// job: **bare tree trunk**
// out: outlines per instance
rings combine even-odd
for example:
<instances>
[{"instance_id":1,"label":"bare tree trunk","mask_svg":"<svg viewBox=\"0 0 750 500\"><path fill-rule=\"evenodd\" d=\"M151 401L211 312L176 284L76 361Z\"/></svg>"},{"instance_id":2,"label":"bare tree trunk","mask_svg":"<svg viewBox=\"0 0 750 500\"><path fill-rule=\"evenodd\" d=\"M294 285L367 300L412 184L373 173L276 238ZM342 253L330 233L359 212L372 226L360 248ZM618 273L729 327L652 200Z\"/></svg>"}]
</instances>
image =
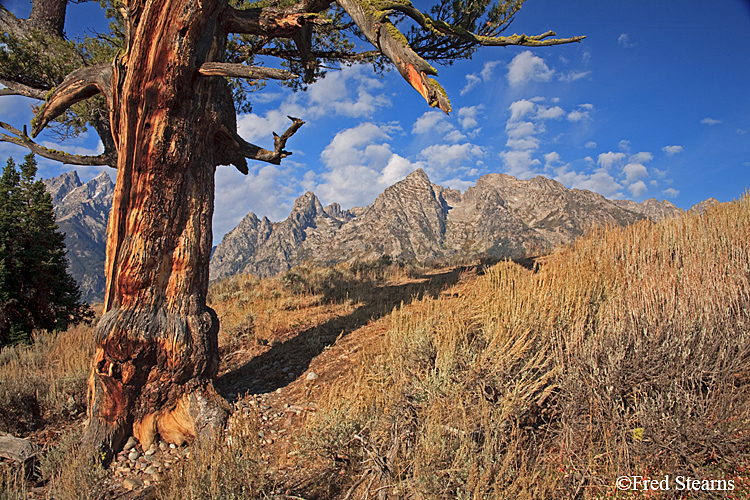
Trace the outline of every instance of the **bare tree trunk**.
<instances>
[{"instance_id":1,"label":"bare tree trunk","mask_svg":"<svg viewBox=\"0 0 750 500\"><path fill-rule=\"evenodd\" d=\"M162 439L178 444L222 427L228 408L210 384L218 369L217 316L206 304L211 246L215 165L222 162L220 145L215 138L224 122L233 122L235 111L224 79L199 77L197 67L222 55L224 39L217 21L222 1L155 0L146 2L149 12L144 12L143 2L127 2L129 37L126 52L114 62L111 128L118 151L118 174L108 229L106 264L107 282L104 313L97 327L97 346L89 386L89 419L85 441L108 454L131 432L145 447L159 434Z\"/></svg>"}]
</instances>

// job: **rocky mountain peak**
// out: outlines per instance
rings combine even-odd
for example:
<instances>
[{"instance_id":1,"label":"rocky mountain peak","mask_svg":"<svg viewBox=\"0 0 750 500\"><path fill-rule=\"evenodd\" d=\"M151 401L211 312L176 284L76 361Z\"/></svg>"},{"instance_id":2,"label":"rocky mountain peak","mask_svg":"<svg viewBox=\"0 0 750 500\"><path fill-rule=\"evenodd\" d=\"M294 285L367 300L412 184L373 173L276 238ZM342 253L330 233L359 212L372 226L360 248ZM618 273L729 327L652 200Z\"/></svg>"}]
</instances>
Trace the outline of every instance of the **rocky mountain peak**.
<instances>
[{"instance_id":1,"label":"rocky mountain peak","mask_svg":"<svg viewBox=\"0 0 750 500\"><path fill-rule=\"evenodd\" d=\"M433 184L423 170L418 169L401 181L385 189L370 206L356 213L356 217L341 217L348 212L353 216L354 210L344 211L335 203L323 209L314 194L308 192L297 200L288 219L273 226L269 235L243 242L243 237L233 233L220 244L211 265L211 280L227 276L235 272L249 272L261 276L269 276L304 262L321 265L371 259L387 254L396 259L421 261L479 254L502 258L519 258L571 241L595 225L632 223L645 216L617 206L596 193L567 189L559 182L541 177L525 180L502 174L485 175L464 193Z\"/></svg>"},{"instance_id":2,"label":"rocky mountain peak","mask_svg":"<svg viewBox=\"0 0 750 500\"><path fill-rule=\"evenodd\" d=\"M51 196L53 205L57 205L61 201L72 191L82 185L82 184L75 170L72 170L57 177L42 180Z\"/></svg>"},{"instance_id":3,"label":"rocky mountain peak","mask_svg":"<svg viewBox=\"0 0 750 500\"><path fill-rule=\"evenodd\" d=\"M65 240L70 273L76 280L81 290L83 300L91 303L103 300L105 286L104 265L106 246L107 223L112 204L114 186L108 174L103 172L83 185L76 172L70 171L55 178L43 180L53 199L53 204L57 223L60 230L65 233Z\"/></svg>"},{"instance_id":4,"label":"rocky mountain peak","mask_svg":"<svg viewBox=\"0 0 750 500\"><path fill-rule=\"evenodd\" d=\"M311 221L315 219L319 216L326 213L325 212L324 208L315 194L309 191L303 195L296 199L290 215L290 219L305 221Z\"/></svg>"},{"instance_id":5,"label":"rocky mountain peak","mask_svg":"<svg viewBox=\"0 0 750 500\"><path fill-rule=\"evenodd\" d=\"M708 210L711 206L721 203L715 198L712 197L692 206L689 210L689 212L694 213L702 214Z\"/></svg>"}]
</instances>

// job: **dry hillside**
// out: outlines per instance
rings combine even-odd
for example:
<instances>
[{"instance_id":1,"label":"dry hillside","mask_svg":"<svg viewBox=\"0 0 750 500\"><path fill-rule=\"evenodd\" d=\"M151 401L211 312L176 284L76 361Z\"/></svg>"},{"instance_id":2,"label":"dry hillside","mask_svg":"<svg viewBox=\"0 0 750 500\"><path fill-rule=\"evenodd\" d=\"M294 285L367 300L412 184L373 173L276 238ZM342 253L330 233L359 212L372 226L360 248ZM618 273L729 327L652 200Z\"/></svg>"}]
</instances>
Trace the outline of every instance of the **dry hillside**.
<instances>
[{"instance_id":1,"label":"dry hillside","mask_svg":"<svg viewBox=\"0 0 750 500\"><path fill-rule=\"evenodd\" d=\"M492 267L429 268L397 266L385 260L324 269L296 268L279 278L259 280L245 274L213 284L209 299L221 319L220 344L223 365L216 385L235 408L226 433L217 441L171 449L165 444L144 456L137 445L104 469L89 463L75 448L81 422L92 329L80 328L53 337L40 333L33 348L13 347L0 353L0 429L43 445L36 468L25 479L18 464L4 463L1 498L128 498L203 499L258 498L297 499L440 498L638 498L643 497L744 498L748 496L750 353L750 195L740 200L681 217L598 231L525 267L507 261ZM619 491L615 485L619 476L640 476L661 480L670 475L670 492ZM699 479L697 491L678 491L677 476Z\"/></svg>"}]
</instances>

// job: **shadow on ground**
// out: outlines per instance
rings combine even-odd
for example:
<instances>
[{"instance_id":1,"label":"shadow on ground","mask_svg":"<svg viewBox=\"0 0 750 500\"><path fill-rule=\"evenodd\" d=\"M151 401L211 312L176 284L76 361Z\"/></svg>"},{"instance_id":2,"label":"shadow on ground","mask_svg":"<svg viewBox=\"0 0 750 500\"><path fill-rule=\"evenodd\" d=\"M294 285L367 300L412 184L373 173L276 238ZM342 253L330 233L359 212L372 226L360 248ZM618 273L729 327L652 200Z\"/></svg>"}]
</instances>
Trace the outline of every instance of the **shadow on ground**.
<instances>
[{"instance_id":1,"label":"shadow on ground","mask_svg":"<svg viewBox=\"0 0 750 500\"><path fill-rule=\"evenodd\" d=\"M444 289L458 283L460 274L467 269L462 267L443 272L437 272L423 275L408 283L397 285L383 285L361 286L349 290L345 297L327 295L326 300L353 300L354 304L362 304L350 314L332 319L326 322L303 331L285 342L274 346L268 351L220 377L215 384L224 397L232 400L245 393L257 394L268 393L287 385L308 368L312 360L330 346L353 331L390 313L395 307L428 297L437 297Z\"/></svg>"}]
</instances>

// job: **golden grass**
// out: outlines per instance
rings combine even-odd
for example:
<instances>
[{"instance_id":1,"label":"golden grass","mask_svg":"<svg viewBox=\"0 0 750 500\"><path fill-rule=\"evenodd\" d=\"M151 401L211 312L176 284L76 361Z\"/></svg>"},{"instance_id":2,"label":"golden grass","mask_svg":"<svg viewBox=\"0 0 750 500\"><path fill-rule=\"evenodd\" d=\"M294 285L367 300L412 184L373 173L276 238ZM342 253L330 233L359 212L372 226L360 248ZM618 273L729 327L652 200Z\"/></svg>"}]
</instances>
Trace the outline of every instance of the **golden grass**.
<instances>
[{"instance_id":1,"label":"golden grass","mask_svg":"<svg viewBox=\"0 0 750 500\"><path fill-rule=\"evenodd\" d=\"M327 407L339 416L338 422L322 415L309 440L331 454L346 455L360 467L350 480L352 485L365 478L348 496L365 498L381 488L417 498L541 498L616 494L615 479L620 475L681 474L719 479L737 474L750 447L748 437L750 358L750 196L742 200L713 208L703 216L689 215L655 224L644 222L631 227L603 229L545 258L535 273L508 262L493 267L475 285L436 299L424 299L393 313L387 336L365 354L354 384L331 387ZM357 438L342 439L337 425L353 429ZM329 434L339 448L322 446Z\"/></svg>"},{"instance_id":2,"label":"golden grass","mask_svg":"<svg viewBox=\"0 0 750 500\"><path fill-rule=\"evenodd\" d=\"M234 355L255 357L305 331L311 335L300 348L317 339L329 346L339 332L316 332L330 325L350 331L380 317L388 330L362 349L357 370L330 387L319 401L320 410L301 439L311 478L294 491L305 498L324 498L327 491L339 498L634 498L615 489L615 478L624 474L661 478L666 474L736 481L735 497L748 496L747 465L750 452L750 194L735 202L713 207L706 214L600 230L540 260L533 271L507 261L491 267L478 279L446 273L429 287L417 283L418 271L384 261L325 269L297 268L279 278L262 280L243 275L212 284L208 300L220 318L220 350L226 367ZM26 432L50 420L43 416L80 410L93 344L93 327L78 327L56 336L38 334L35 346L6 348L0 355L0 413L21 417L0 419L0 430ZM257 443L257 416L237 411L221 441L195 444L193 459L182 463L157 490L160 498L263 498L282 486L262 462ZM56 498L85 498L100 477L85 460L63 461L75 452L74 435L46 454L42 472ZM0 480L17 498L26 496L16 476L6 474ZM323 349L311 344L309 356Z\"/></svg>"}]
</instances>

